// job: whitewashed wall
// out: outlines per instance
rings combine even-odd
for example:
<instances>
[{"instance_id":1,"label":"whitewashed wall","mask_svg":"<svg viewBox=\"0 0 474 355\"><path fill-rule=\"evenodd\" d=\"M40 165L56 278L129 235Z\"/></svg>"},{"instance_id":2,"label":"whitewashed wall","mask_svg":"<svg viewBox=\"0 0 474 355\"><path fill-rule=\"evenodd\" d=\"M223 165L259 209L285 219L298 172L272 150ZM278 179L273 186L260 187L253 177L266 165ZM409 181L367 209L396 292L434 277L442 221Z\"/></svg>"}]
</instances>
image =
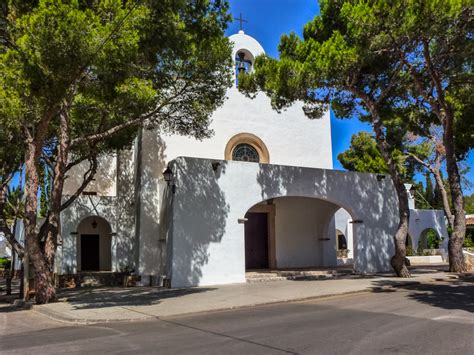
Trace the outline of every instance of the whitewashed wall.
<instances>
[{"instance_id":1,"label":"whitewashed wall","mask_svg":"<svg viewBox=\"0 0 474 355\"><path fill-rule=\"evenodd\" d=\"M245 272L244 225L238 223L238 219L244 217L249 208L261 201L284 196L319 198L344 207L358 223L354 224L354 267L356 271L365 272L387 271L391 269L389 261L394 249L392 237L398 223L397 200L391 181L387 179L378 182L376 175L319 169L227 161L222 161L217 173L212 170L212 160L187 158L178 158L175 162L176 192L173 196L173 224L171 241L172 247L172 266L169 272L173 287L245 282Z\"/></svg>"},{"instance_id":2,"label":"whitewashed wall","mask_svg":"<svg viewBox=\"0 0 474 355\"><path fill-rule=\"evenodd\" d=\"M135 208L135 193L134 182L135 176L134 149L120 152L118 160L119 169L116 178L118 182L115 196L90 196L82 195L68 208L61 213L61 238L62 244L58 250L56 266L57 272L61 274L75 273L81 269L78 263L79 254L78 245L78 228L80 223L87 218L93 216L101 217L110 224L112 234L110 239L111 247L111 261L100 261L111 265L112 271L119 271L126 267L132 268L136 267ZM113 164L117 167L117 159ZM69 197L65 194L64 201Z\"/></svg>"},{"instance_id":3,"label":"whitewashed wall","mask_svg":"<svg viewBox=\"0 0 474 355\"><path fill-rule=\"evenodd\" d=\"M337 264L335 244L335 230L331 222L334 213L339 207L332 203L323 200L301 197L285 197L273 199L276 211L275 222L276 252L276 265L280 268L333 266Z\"/></svg>"},{"instance_id":4,"label":"whitewashed wall","mask_svg":"<svg viewBox=\"0 0 474 355\"><path fill-rule=\"evenodd\" d=\"M211 129L215 132L211 138L200 141L192 138L175 135L161 135L156 131L143 130L139 143L138 162L138 190L137 233L140 237L138 249L139 259L139 272L143 275L157 275L161 273L155 256L162 253L160 232L160 208L163 185L162 173L170 161L182 156L223 160L226 145L233 136L240 133L250 133L259 137L265 144L269 152L271 164L325 168L332 169L332 152L330 118L328 111L320 120L310 120L304 115L301 104L296 104L280 114L271 109L270 99L261 93L254 100L244 97L235 86L228 90L225 104L216 110L212 117ZM233 55L240 49L247 50L256 56L265 52L255 39L242 33L229 37L234 44Z\"/></svg>"},{"instance_id":5,"label":"whitewashed wall","mask_svg":"<svg viewBox=\"0 0 474 355\"><path fill-rule=\"evenodd\" d=\"M103 155L98 158L97 171L93 181L91 181L85 191L92 192L96 192L98 196L117 196L117 154L106 154L108 155ZM84 174L89 170L90 166L88 161L84 161L74 167L68 172L68 176L64 184L63 195L70 195L74 194L83 182Z\"/></svg>"}]
</instances>

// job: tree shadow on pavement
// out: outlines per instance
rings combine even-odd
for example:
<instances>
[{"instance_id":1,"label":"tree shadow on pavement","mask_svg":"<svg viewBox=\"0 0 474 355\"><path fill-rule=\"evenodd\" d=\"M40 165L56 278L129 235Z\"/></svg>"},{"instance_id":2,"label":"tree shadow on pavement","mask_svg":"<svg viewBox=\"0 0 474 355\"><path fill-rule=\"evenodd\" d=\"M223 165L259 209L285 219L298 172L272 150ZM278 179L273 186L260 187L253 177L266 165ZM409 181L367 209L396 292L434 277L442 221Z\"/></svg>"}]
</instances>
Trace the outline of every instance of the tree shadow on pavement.
<instances>
[{"instance_id":1,"label":"tree shadow on pavement","mask_svg":"<svg viewBox=\"0 0 474 355\"><path fill-rule=\"evenodd\" d=\"M215 290L215 288L204 288L166 289L154 287L138 287L136 288L100 288L64 290L60 292L59 297L60 302L68 302L75 310L86 309L93 309L120 306L137 306L154 305L159 304L162 299L180 297L196 293L200 293Z\"/></svg>"},{"instance_id":2,"label":"tree shadow on pavement","mask_svg":"<svg viewBox=\"0 0 474 355\"><path fill-rule=\"evenodd\" d=\"M474 279L460 279L456 281L445 281L441 283L433 283L409 282L386 280L375 281L373 286L377 289L389 290L394 287L403 289L408 291L407 297L421 303L449 310L463 310L474 314Z\"/></svg>"}]
</instances>

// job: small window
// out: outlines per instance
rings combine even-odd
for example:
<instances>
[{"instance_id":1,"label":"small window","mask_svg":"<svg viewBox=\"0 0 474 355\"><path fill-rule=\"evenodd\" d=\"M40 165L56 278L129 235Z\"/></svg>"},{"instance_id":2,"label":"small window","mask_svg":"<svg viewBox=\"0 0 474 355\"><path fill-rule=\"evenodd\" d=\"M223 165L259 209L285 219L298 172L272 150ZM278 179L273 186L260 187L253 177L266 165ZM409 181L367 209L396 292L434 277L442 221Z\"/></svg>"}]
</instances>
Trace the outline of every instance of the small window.
<instances>
[{"instance_id":1,"label":"small window","mask_svg":"<svg viewBox=\"0 0 474 355\"><path fill-rule=\"evenodd\" d=\"M228 160L263 163L266 164L270 163L270 159L268 150L263 141L258 137L253 134L243 132L235 135L227 142L224 153L224 159Z\"/></svg>"},{"instance_id":2,"label":"small window","mask_svg":"<svg viewBox=\"0 0 474 355\"><path fill-rule=\"evenodd\" d=\"M232 160L237 161L254 162L258 162L261 160L257 151L252 145L243 143L245 144L239 144L233 149L232 156Z\"/></svg>"}]
</instances>

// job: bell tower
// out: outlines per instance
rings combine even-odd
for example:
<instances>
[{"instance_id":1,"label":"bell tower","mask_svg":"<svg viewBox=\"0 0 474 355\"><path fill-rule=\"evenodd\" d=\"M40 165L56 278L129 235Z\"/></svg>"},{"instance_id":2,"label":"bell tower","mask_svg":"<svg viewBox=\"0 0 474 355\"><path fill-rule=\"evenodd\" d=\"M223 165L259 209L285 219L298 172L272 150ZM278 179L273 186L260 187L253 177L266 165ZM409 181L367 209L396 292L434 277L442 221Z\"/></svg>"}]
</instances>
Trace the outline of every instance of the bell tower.
<instances>
[{"instance_id":1,"label":"bell tower","mask_svg":"<svg viewBox=\"0 0 474 355\"><path fill-rule=\"evenodd\" d=\"M233 35L229 37L229 39L233 45L234 73L235 77L242 72L248 73L252 71L254 62L257 56L265 53L264 49L257 40L250 36L246 35L242 29L238 33Z\"/></svg>"}]
</instances>

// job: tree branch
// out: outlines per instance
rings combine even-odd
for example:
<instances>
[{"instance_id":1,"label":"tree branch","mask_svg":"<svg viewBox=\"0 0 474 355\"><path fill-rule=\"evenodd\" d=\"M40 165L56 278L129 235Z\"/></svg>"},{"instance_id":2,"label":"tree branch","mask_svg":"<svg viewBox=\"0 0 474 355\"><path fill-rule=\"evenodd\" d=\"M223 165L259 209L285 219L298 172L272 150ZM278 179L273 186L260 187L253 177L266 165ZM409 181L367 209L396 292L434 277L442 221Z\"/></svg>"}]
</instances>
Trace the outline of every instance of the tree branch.
<instances>
[{"instance_id":1,"label":"tree branch","mask_svg":"<svg viewBox=\"0 0 474 355\"><path fill-rule=\"evenodd\" d=\"M381 94L377 100L376 99L376 104L379 105L388 94L395 84L397 82L396 79L400 71L403 66L403 60L400 60L400 61L395 70L389 81L388 85L382 90Z\"/></svg>"},{"instance_id":2,"label":"tree branch","mask_svg":"<svg viewBox=\"0 0 474 355\"><path fill-rule=\"evenodd\" d=\"M62 211L70 206L78 197L85 189L92 180L93 180L97 170L97 157L94 155L90 157L90 165L89 170L85 172L83 177L83 181L81 185L74 194L70 196L68 200L61 205L61 211Z\"/></svg>"},{"instance_id":3,"label":"tree branch","mask_svg":"<svg viewBox=\"0 0 474 355\"><path fill-rule=\"evenodd\" d=\"M445 103L443 90L441 86L441 80L434 68L431 58L429 50L429 46L427 41L428 40L424 39L422 40L423 46L423 53L428 71L432 80L435 85L438 97L438 101L441 105L446 112L447 110L446 103Z\"/></svg>"},{"instance_id":4,"label":"tree branch","mask_svg":"<svg viewBox=\"0 0 474 355\"><path fill-rule=\"evenodd\" d=\"M425 167L431 172L432 172L432 167L428 163L424 161L414 154L410 152L407 154L414 159L416 161Z\"/></svg>"}]
</instances>

